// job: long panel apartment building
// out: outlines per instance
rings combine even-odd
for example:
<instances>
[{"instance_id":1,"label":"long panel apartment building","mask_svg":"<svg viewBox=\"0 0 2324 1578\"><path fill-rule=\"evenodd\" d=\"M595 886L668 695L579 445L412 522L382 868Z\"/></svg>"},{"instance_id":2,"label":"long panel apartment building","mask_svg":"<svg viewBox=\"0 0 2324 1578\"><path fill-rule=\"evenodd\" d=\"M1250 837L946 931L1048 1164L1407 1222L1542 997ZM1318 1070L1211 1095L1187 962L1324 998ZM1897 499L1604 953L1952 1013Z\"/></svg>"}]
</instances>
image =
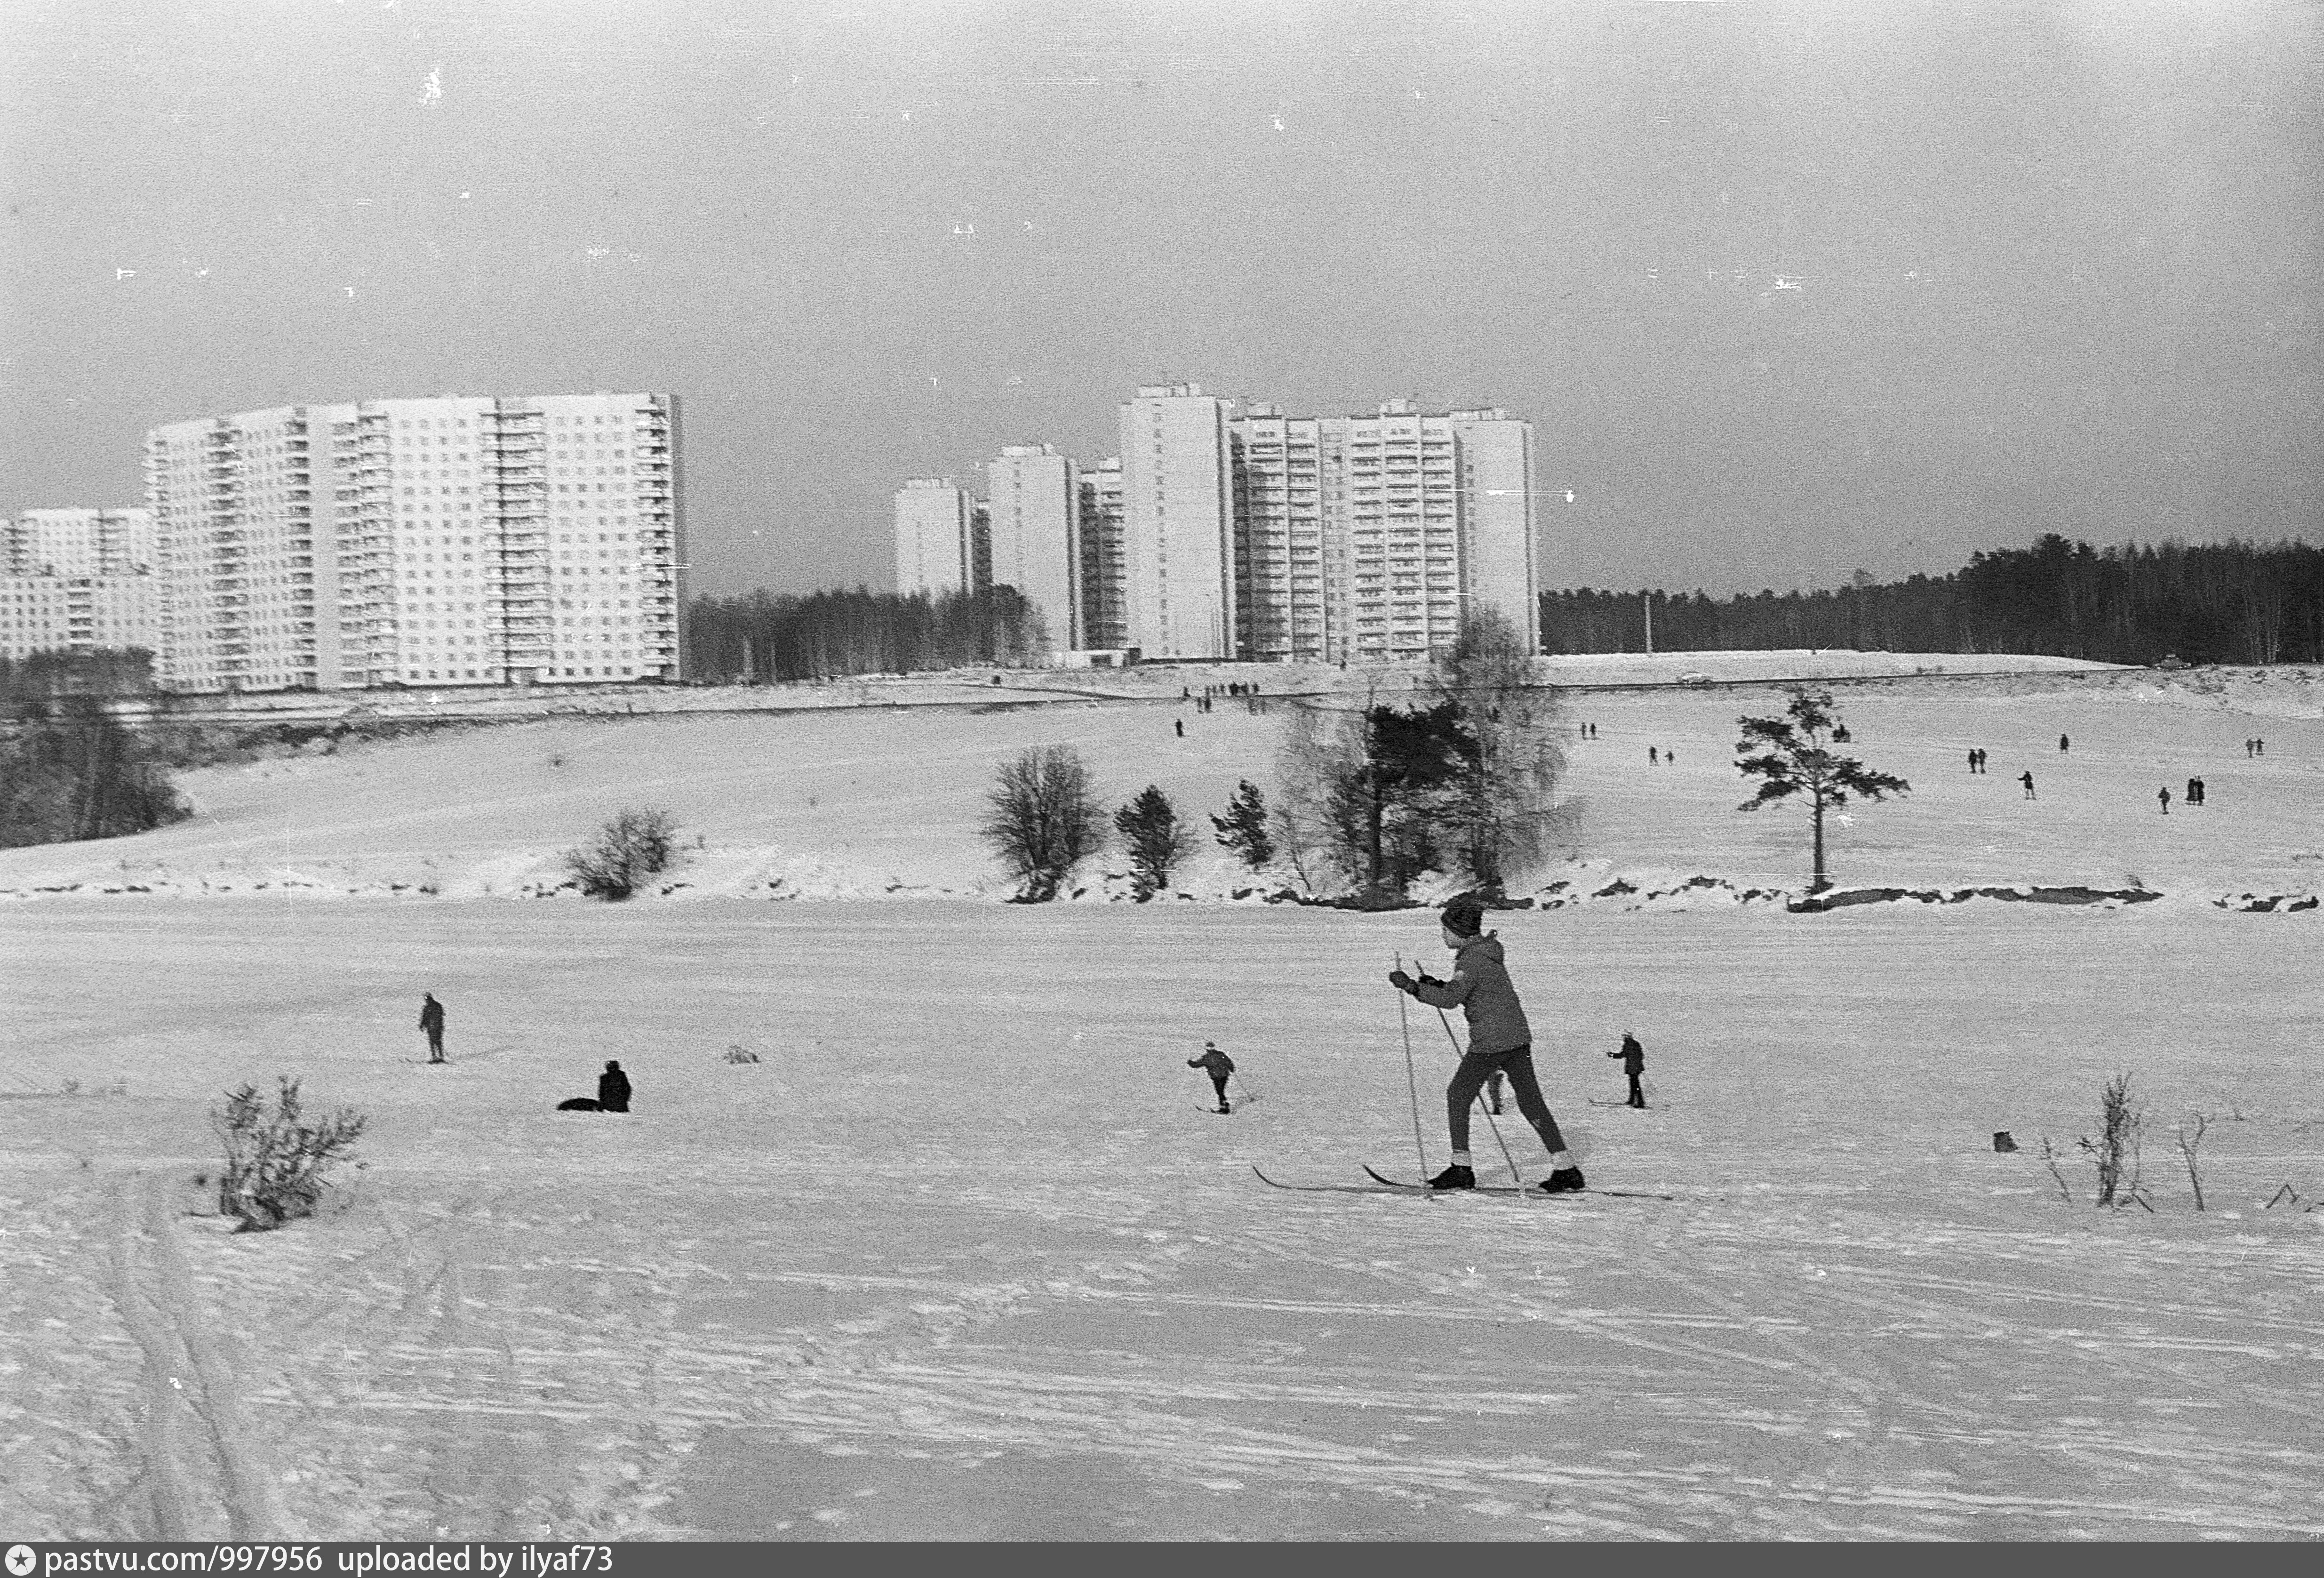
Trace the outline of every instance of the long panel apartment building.
<instances>
[{"instance_id":1,"label":"long panel apartment building","mask_svg":"<svg viewBox=\"0 0 2324 1578\"><path fill-rule=\"evenodd\" d=\"M0 655L17 660L41 651L86 652L100 649L159 649L160 622L152 518L144 509L55 508L30 510L0 524Z\"/></svg>"},{"instance_id":2,"label":"long panel apartment building","mask_svg":"<svg viewBox=\"0 0 2324 1578\"><path fill-rule=\"evenodd\" d=\"M145 466L161 580L161 679L168 688L193 692L632 682L678 678L685 567L678 403L672 394L599 393L588 395L437 398L279 408L176 423L149 433Z\"/></svg>"}]
</instances>

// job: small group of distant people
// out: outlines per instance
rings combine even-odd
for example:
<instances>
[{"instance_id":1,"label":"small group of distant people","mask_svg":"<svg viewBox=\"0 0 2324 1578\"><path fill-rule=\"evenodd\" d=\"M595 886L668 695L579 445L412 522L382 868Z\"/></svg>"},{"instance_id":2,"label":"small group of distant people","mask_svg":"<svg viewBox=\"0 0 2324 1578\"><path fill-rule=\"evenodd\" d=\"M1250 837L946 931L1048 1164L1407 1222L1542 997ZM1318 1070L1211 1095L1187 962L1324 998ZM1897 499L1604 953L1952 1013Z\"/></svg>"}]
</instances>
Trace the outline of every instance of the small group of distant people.
<instances>
[{"instance_id":1,"label":"small group of distant people","mask_svg":"<svg viewBox=\"0 0 2324 1578\"><path fill-rule=\"evenodd\" d=\"M559 1103L557 1111L588 1111L628 1113L633 1088L618 1061L607 1059L598 1082L598 1094L595 1098L576 1097ZM429 1050L428 1064L443 1065L449 1062L445 1053L446 1013L444 1004L430 992L425 992L418 1026L426 1036Z\"/></svg>"}]
</instances>

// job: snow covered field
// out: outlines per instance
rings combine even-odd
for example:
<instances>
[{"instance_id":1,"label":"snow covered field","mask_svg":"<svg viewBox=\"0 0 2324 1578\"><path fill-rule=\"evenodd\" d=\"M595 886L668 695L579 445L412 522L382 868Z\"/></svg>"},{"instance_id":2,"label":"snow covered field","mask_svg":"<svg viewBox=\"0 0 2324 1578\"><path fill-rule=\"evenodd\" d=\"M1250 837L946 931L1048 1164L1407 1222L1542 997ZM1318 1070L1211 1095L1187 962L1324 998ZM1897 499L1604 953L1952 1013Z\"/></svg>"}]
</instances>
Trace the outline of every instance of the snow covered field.
<instances>
[{"instance_id":1,"label":"snow covered field","mask_svg":"<svg viewBox=\"0 0 2324 1578\"><path fill-rule=\"evenodd\" d=\"M1250 1176L1360 1184L1359 1164L1416 1170L1392 957L1444 963L1431 917L1217 901L1255 881L1206 856L1182 884L1195 901L1108 904L1102 862L1080 902L1010 907L966 829L994 762L1033 742L1078 744L1111 805L1155 780L1196 814L1268 771L1277 716L1143 702L752 718L562 719L188 775L200 818L134 841L0 853L0 947L12 989L0 1072L0 1509L21 1536L900 1537L2312 1537L2324 1533L2324 1108L2315 1071L2319 914L2222 910L2222 896L2314 892L2324 715L2304 677L2226 687L2068 677L1842 693L1859 754L1915 785L1836 835L1844 884L2142 883L2155 903L1885 905L1803 916L1733 892L1805 882L1800 818L1734 812L1733 719L1772 691L1631 692L1576 698L1601 737L1572 747L1582 847L1532 891L1634 892L1495 917L1534 1020L1544 1084L1596 1185L1673 1193L1677 1201L1284 1194ZM373 1114L364 1168L327 1215L273 1235L227 1236L190 1180L216 1162L204 1115L230 1084L281 1072ZM514 896L554 886L556 854L620 804L666 805L701 838L671 891L619 907ZM2066 1205L2034 1148L2096 1131L2099 1084L2126 1069L2151 1110L2144 1167L2155 1209L2098 1213L2080 1157ZM1446 1034L1414 1005L1427 1166L1442 1166ZM1213 1037L1240 1061L1252 1102L1222 1119L1185 1060ZM555 1114L612 1057L632 1073L633 1114ZM1649 1111L1623 1110L1612 1047L1628 1027L1646 1044ZM2199 1214L2168 1134L2190 1112L2210 1113ZM450 1066L429 1068L413 1023L422 989L448 1004ZM2201 773L2211 804L2160 817L2153 790ZM1539 1147L1501 1121L1529 1179Z\"/></svg>"}]
</instances>

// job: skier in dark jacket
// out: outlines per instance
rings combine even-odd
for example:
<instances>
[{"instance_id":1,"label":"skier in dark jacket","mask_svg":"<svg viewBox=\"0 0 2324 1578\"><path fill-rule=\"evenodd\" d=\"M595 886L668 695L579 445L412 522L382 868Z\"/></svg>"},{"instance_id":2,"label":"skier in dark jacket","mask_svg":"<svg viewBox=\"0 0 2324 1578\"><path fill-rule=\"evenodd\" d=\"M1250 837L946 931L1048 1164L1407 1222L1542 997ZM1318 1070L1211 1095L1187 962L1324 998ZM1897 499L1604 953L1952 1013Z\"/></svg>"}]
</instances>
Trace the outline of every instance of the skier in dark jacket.
<instances>
[{"instance_id":1,"label":"skier in dark jacket","mask_svg":"<svg viewBox=\"0 0 2324 1578\"><path fill-rule=\"evenodd\" d=\"M1428 1182L1435 1189L1474 1188L1473 1163L1468 1146L1470 1109L1492 1072L1505 1072L1521 1112L1535 1129L1550 1154L1552 1172L1540 1189L1552 1194L1583 1190L1587 1184L1539 1090L1532 1060L1529 1026L1504 964L1504 951L1496 935L1482 932L1483 909L1473 898L1463 896L1448 902L1441 915L1443 938L1456 956L1452 979L1446 983L1424 974L1416 980L1399 969L1389 974L1390 983L1434 1007L1463 1009L1470 1032L1469 1045L1446 1091L1452 1165Z\"/></svg>"},{"instance_id":2,"label":"skier in dark jacket","mask_svg":"<svg viewBox=\"0 0 2324 1578\"><path fill-rule=\"evenodd\" d=\"M599 1080L598 1105L601 1112L625 1112L629 1111L632 1091L631 1083L617 1060L608 1060Z\"/></svg>"},{"instance_id":3,"label":"skier in dark jacket","mask_svg":"<svg viewBox=\"0 0 2324 1578\"><path fill-rule=\"evenodd\" d=\"M446 1061L443 1046L446 1016L443 1005L429 993L424 993L422 1008L418 1023L427 1037L429 1049L429 1063L440 1064Z\"/></svg>"},{"instance_id":4,"label":"skier in dark jacket","mask_svg":"<svg viewBox=\"0 0 2324 1578\"><path fill-rule=\"evenodd\" d=\"M1217 1047L1214 1042L1205 1041L1203 1056L1186 1060L1189 1067L1202 1067L1209 1074L1215 1089L1218 1102L1217 1112L1222 1114L1231 1112L1227 1091L1228 1077L1234 1072L1235 1066L1231 1058Z\"/></svg>"},{"instance_id":5,"label":"skier in dark jacket","mask_svg":"<svg viewBox=\"0 0 2324 1578\"><path fill-rule=\"evenodd\" d=\"M1632 1033L1627 1030L1618 1049L1607 1053L1609 1058L1620 1058L1628 1082L1628 1097L1627 1104L1634 1108L1643 1109L1646 1105L1641 1084L1641 1078L1645 1059L1642 1047Z\"/></svg>"}]
</instances>

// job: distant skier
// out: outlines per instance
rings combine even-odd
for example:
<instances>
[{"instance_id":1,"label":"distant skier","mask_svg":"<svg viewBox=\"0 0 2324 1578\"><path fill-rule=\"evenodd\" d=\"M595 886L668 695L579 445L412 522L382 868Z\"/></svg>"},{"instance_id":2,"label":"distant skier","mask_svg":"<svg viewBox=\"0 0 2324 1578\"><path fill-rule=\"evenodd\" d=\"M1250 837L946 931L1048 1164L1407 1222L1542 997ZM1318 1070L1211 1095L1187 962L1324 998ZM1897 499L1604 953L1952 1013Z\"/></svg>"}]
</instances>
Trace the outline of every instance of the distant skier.
<instances>
[{"instance_id":1,"label":"distant skier","mask_svg":"<svg viewBox=\"0 0 2324 1578\"><path fill-rule=\"evenodd\" d=\"M2023 798L2029 800L2036 799L2034 778L2029 770L2021 775L2020 780L2024 790Z\"/></svg>"},{"instance_id":2,"label":"distant skier","mask_svg":"<svg viewBox=\"0 0 2324 1578\"><path fill-rule=\"evenodd\" d=\"M2184 805L2198 806L2201 804L2202 789L2200 779L2190 777L2187 781L2183 800Z\"/></svg>"},{"instance_id":3,"label":"distant skier","mask_svg":"<svg viewBox=\"0 0 2324 1578\"><path fill-rule=\"evenodd\" d=\"M2070 740L2067 734L2061 734L2059 738L2059 748L2061 753L2067 753L2070 750Z\"/></svg>"},{"instance_id":4,"label":"distant skier","mask_svg":"<svg viewBox=\"0 0 2324 1578\"><path fill-rule=\"evenodd\" d=\"M2207 803L2207 787L2204 780L2200 776L2190 780L2193 792L2191 802L2199 806Z\"/></svg>"},{"instance_id":5,"label":"distant skier","mask_svg":"<svg viewBox=\"0 0 2324 1578\"><path fill-rule=\"evenodd\" d=\"M1235 1066L1231 1058L1217 1047L1214 1042L1205 1041L1204 1055L1187 1060L1187 1066L1203 1068L1207 1072L1214 1086L1218 1101L1217 1112L1223 1114L1231 1111L1227 1091L1228 1078L1234 1071Z\"/></svg>"},{"instance_id":6,"label":"distant skier","mask_svg":"<svg viewBox=\"0 0 2324 1578\"><path fill-rule=\"evenodd\" d=\"M1174 719L1174 724L1176 738L1184 739L1185 734L1183 719Z\"/></svg>"},{"instance_id":7,"label":"distant skier","mask_svg":"<svg viewBox=\"0 0 2324 1578\"><path fill-rule=\"evenodd\" d=\"M1978 753L1977 750L1971 749L1967 753L1967 761L1968 771L1974 775L1978 771Z\"/></svg>"},{"instance_id":8,"label":"distant skier","mask_svg":"<svg viewBox=\"0 0 2324 1578\"><path fill-rule=\"evenodd\" d=\"M613 1112L628 1112L632 1094L631 1083L617 1060L609 1059L600 1078L598 1102L600 1110Z\"/></svg>"},{"instance_id":9,"label":"distant skier","mask_svg":"<svg viewBox=\"0 0 2324 1578\"><path fill-rule=\"evenodd\" d=\"M417 1025L426 1034L429 1049L429 1063L442 1064L447 1061L444 1052L445 1012L443 1005L429 993L423 992L423 1008Z\"/></svg>"},{"instance_id":10,"label":"distant skier","mask_svg":"<svg viewBox=\"0 0 2324 1578\"><path fill-rule=\"evenodd\" d=\"M1628 1106L1642 1109L1646 1105L1642 1091L1641 1079L1645 1058L1642 1047L1632 1033L1627 1030L1618 1048L1607 1054L1608 1058L1620 1058L1628 1084Z\"/></svg>"},{"instance_id":11,"label":"distant skier","mask_svg":"<svg viewBox=\"0 0 2324 1578\"><path fill-rule=\"evenodd\" d=\"M1657 747L1650 745L1649 750L1649 760L1650 765L1659 764L1659 752Z\"/></svg>"},{"instance_id":12,"label":"distant skier","mask_svg":"<svg viewBox=\"0 0 2324 1578\"><path fill-rule=\"evenodd\" d=\"M1588 1186L1539 1090L1531 1054L1529 1026L1504 963L1504 951L1496 935L1482 932L1483 909L1472 897L1461 896L1447 903L1441 913L1442 937L1455 956L1452 980L1444 983L1424 974L1416 980L1399 968L1389 974L1390 983L1434 1007L1462 1007L1470 1032L1469 1045L1445 1092L1452 1163L1428 1183L1436 1190L1473 1189L1476 1180L1468 1143L1471 1106L1494 1071L1506 1073L1518 1107L1549 1151L1553 1172L1539 1186L1546 1193L1576 1192Z\"/></svg>"},{"instance_id":13,"label":"distant skier","mask_svg":"<svg viewBox=\"0 0 2324 1578\"><path fill-rule=\"evenodd\" d=\"M2169 815L2172 795L2168 785L2158 789L2158 798L2162 814L2165 816Z\"/></svg>"}]
</instances>

